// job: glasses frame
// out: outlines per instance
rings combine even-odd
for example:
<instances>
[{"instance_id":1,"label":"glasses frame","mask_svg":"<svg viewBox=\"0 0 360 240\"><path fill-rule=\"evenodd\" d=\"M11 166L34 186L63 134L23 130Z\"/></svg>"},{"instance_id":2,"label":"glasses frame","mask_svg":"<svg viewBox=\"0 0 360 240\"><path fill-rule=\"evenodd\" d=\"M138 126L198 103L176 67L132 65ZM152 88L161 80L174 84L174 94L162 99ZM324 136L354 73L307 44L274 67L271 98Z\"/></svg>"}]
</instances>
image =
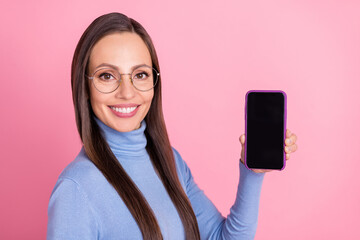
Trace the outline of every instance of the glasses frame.
<instances>
[{"instance_id":1,"label":"glasses frame","mask_svg":"<svg viewBox=\"0 0 360 240\"><path fill-rule=\"evenodd\" d=\"M129 77L134 88L138 90L138 91L145 92L152 90L156 85L159 79L160 73L153 67L152 67L145 64L135 68L131 73L120 73L118 70L111 67L105 67L97 69L92 75L92 76L85 75L88 79L92 80L92 82L96 90L104 94L108 94L113 92L117 90L119 87L123 79L122 80L122 75L130 75ZM121 79L117 80L118 84L116 88L113 90L109 92L105 92L101 91L97 88L95 83L94 80L94 76L99 70L103 70L104 69L111 69L117 71L119 74L120 78ZM142 90L137 88L134 84L132 77L131 76L138 68L145 67L143 66L151 68L156 74L152 76L156 76L156 81L153 85L153 87L147 90ZM154 82L154 79L153 80Z\"/></svg>"}]
</instances>

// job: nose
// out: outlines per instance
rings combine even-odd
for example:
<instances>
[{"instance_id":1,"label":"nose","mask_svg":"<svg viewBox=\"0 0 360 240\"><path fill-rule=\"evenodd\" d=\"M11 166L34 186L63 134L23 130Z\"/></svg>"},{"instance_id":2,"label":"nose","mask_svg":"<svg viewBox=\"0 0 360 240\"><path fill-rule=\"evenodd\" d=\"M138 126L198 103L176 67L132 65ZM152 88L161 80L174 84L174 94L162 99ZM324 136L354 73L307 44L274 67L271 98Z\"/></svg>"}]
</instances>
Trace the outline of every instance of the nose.
<instances>
[{"instance_id":1,"label":"nose","mask_svg":"<svg viewBox=\"0 0 360 240\"><path fill-rule=\"evenodd\" d=\"M121 80L119 88L118 88L116 93L116 97L126 99L130 99L134 97L135 95L135 89L131 81L130 75L128 74L124 74L121 76Z\"/></svg>"}]
</instances>

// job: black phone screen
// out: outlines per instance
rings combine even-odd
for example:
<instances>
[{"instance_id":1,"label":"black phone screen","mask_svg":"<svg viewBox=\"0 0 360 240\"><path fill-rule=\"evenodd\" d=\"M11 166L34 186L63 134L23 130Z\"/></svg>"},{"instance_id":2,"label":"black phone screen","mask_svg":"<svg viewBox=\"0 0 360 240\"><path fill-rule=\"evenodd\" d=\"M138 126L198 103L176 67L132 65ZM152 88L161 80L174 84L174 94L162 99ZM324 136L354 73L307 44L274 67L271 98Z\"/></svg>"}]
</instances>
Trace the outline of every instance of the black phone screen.
<instances>
[{"instance_id":1,"label":"black phone screen","mask_svg":"<svg viewBox=\"0 0 360 240\"><path fill-rule=\"evenodd\" d=\"M246 126L245 157L245 161L248 168L263 169L275 169L282 170L285 166L284 142L285 138L286 118L286 94L282 91L249 91L246 98L246 110L245 117Z\"/></svg>"}]
</instances>

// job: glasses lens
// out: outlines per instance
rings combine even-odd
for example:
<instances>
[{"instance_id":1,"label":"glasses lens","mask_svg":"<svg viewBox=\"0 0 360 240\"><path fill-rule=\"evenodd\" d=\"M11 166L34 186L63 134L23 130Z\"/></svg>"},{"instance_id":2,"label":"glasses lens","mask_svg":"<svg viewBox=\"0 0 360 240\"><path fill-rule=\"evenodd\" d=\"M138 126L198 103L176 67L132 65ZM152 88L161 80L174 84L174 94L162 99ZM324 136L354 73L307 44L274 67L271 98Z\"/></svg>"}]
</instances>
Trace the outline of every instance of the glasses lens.
<instances>
[{"instance_id":1,"label":"glasses lens","mask_svg":"<svg viewBox=\"0 0 360 240\"><path fill-rule=\"evenodd\" d=\"M147 66L143 66L136 68L133 72L131 77L133 82L134 87L141 91L147 91L151 89L156 85L158 78L157 72L154 68Z\"/></svg>"},{"instance_id":2,"label":"glasses lens","mask_svg":"<svg viewBox=\"0 0 360 240\"><path fill-rule=\"evenodd\" d=\"M109 68L98 69L94 74L94 79L93 77L94 84L97 90L104 93L108 93L112 92L118 88L120 81L120 77L119 73L116 70Z\"/></svg>"}]
</instances>

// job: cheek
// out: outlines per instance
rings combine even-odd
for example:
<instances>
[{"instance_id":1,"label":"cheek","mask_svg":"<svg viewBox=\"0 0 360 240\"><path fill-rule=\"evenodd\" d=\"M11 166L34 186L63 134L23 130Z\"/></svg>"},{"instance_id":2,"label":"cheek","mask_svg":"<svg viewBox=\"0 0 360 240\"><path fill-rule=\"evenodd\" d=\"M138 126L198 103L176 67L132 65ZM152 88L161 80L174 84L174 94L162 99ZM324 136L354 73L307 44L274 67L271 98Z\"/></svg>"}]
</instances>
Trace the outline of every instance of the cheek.
<instances>
[{"instance_id":1,"label":"cheek","mask_svg":"<svg viewBox=\"0 0 360 240\"><path fill-rule=\"evenodd\" d=\"M93 87L91 87L90 92L90 100L93 111L96 113L101 110L102 106L106 103L106 95L100 93L96 90L93 89Z\"/></svg>"},{"instance_id":2,"label":"cheek","mask_svg":"<svg viewBox=\"0 0 360 240\"><path fill-rule=\"evenodd\" d=\"M148 112L151 106L154 94L153 91L152 92L144 94L143 95L142 97L144 105L145 109L144 107L144 113L142 114L146 115Z\"/></svg>"},{"instance_id":3,"label":"cheek","mask_svg":"<svg viewBox=\"0 0 360 240\"><path fill-rule=\"evenodd\" d=\"M148 105L149 109L150 108L150 104L151 105L154 94L154 91L151 91L151 92L145 95L143 99L144 99L144 100Z\"/></svg>"}]
</instances>

